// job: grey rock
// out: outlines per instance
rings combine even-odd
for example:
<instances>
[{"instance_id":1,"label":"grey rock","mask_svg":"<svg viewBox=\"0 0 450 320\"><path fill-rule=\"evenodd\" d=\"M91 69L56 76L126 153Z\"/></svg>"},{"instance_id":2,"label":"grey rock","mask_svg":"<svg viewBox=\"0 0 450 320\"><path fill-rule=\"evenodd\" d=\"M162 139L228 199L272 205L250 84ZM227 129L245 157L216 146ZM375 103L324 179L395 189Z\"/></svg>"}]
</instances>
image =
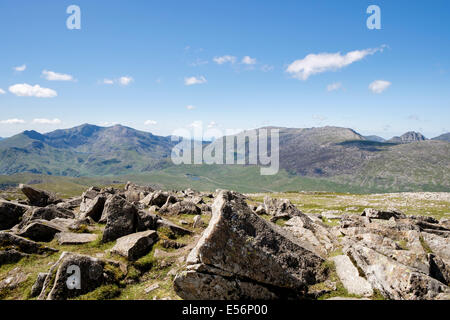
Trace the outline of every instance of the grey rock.
<instances>
[{"instance_id":1,"label":"grey rock","mask_svg":"<svg viewBox=\"0 0 450 320\"><path fill-rule=\"evenodd\" d=\"M61 199L57 198L57 196L53 194L46 191L40 190L33 188L30 186L22 184L21 185L20 183L19 188L25 196L29 199L29 203L34 206L37 206L44 207L51 204L55 204L61 202Z\"/></svg>"},{"instance_id":2,"label":"grey rock","mask_svg":"<svg viewBox=\"0 0 450 320\"><path fill-rule=\"evenodd\" d=\"M24 205L14 203L8 201L0 200L0 230L7 230L11 228L20 222L22 217L29 207Z\"/></svg>"},{"instance_id":3,"label":"grey rock","mask_svg":"<svg viewBox=\"0 0 450 320\"><path fill-rule=\"evenodd\" d=\"M203 233L195 248L191 251L188 257L186 270L178 274L174 281L174 289L181 298L189 299L268 299L304 296L307 292L307 286L315 283L324 276L318 271L324 260L310 251L304 248L301 243L285 231L276 225L268 222L258 216L247 206L244 197L236 193L221 191L214 202L212 218L208 227Z\"/></svg>"},{"instance_id":4,"label":"grey rock","mask_svg":"<svg viewBox=\"0 0 450 320\"><path fill-rule=\"evenodd\" d=\"M176 235L182 236L184 235L188 235L192 234L192 231L189 230L179 226L173 223L168 220L162 218L158 220L157 221L157 229L162 228L166 228L168 229Z\"/></svg>"},{"instance_id":5,"label":"grey rock","mask_svg":"<svg viewBox=\"0 0 450 320\"><path fill-rule=\"evenodd\" d=\"M117 274L112 270L120 270L118 263L73 253L63 252L59 259L50 269L46 278L41 292L38 298L40 300L64 300L88 293L103 285L118 283ZM81 280L79 282L80 288L69 289L68 284L73 279L74 271L73 267L78 267L80 271L79 275Z\"/></svg>"},{"instance_id":6,"label":"grey rock","mask_svg":"<svg viewBox=\"0 0 450 320\"><path fill-rule=\"evenodd\" d=\"M450 293L449 287L426 274L421 272L414 268L404 265L372 249L357 243L355 243L345 250L346 254L351 256L358 266L364 273L366 278L371 284L373 288L378 290L386 298L398 300L402 299L409 300L419 300L439 299L442 295Z\"/></svg>"},{"instance_id":7,"label":"grey rock","mask_svg":"<svg viewBox=\"0 0 450 320\"><path fill-rule=\"evenodd\" d=\"M126 258L131 261L136 260L150 252L153 245L158 239L157 231L147 230L149 231L145 231L132 234L117 239L116 244L112 249L111 252L122 256Z\"/></svg>"},{"instance_id":8,"label":"grey rock","mask_svg":"<svg viewBox=\"0 0 450 320\"><path fill-rule=\"evenodd\" d=\"M30 295L32 297L37 297L41 293L44 283L45 280L48 275L48 273L39 273L35 282L32 287Z\"/></svg>"},{"instance_id":9,"label":"grey rock","mask_svg":"<svg viewBox=\"0 0 450 320\"><path fill-rule=\"evenodd\" d=\"M22 237L28 238L34 241L40 241L47 242L52 241L56 233L62 232L66 230L53 223L49 221L43 220L33 220L26 226L18 232L18 235Z\"/></svg>"},{"instance_id":10,"label":"grey rock","mask_svg":"<svg viewBox=\"0 0 450 320\"><path fill-rule=\"evenodd\" d=\"M106 203L106 198L105 196L100 194L101 195L97 195L94 199L92 199L86 207L85 211L81 212L80 214L80 218L90 217L91 218L95 221L99 221L102 215L104 209L105 201Z\"/></svg>"},{"instance_id":11,"label":"grey rock","mask_svg":"<svg viewBox=\"0 0 450 320\"><path fill-rule=\"evenodd\" d=\"M402 219L406 218L406 215L398 211L394 210L378 210L371 208L367 208L363 211L362 215L367 217L370 219L379 219L388 220L392 218L398 219Z\"/></svg>"},{"instance_id":12,"label":"grey rock","mask_svg":"<svg viewBox=\"0 0 450 320\"><path fill-rule=\"evenodd\" d=\"M73 245L84 244L92 242L98 239L98 235L94 234L84 233L80 233L62 232L61 232L61 233L56 234L56 238L59 244L62 245Z\"/></svg>"},{"instance_id":13,"label":"grey rock","mask_svg":"<svg viewBox=\"0 0 450 320\"><path fill-rule=\"evenodd\" d=\"M106 219L106 225L103 234L102 242L109 242L117 239L121 237L135 232L137 228L137 218L138 210L134 205L117 195L114 195L106 201L101 220Z\"/></svg>"},{"instance_id":14,"label":"grey rock","mask_svg":"<svg viewBox=\"0 0 450 320\"><path fill-rule=\"evenodd\" d=\"M183 214L196 215L200 215L201 213L201 209L192 202L183 200L184 201L177 202L173 204L170 204L166 203L159 211L160 214L165 215L178 215Z\"/></svg>"},{"instance_id":15,"label":"grey rock","mask_svg":"<svg viewBox=\"0 0 450 320\"><path fill-rule=\"evenodd\" d=\"M359 275L358 270L351 261L348 256L344 255L340 255L332 258L332 260L335 264L337 274L341 281L344 287L347 289L348 293L363 296L373 296L373 291L372 287L368 281Z\"/></svg>"},{"instance_id":16,"label":"grey rock","mask_svg":"<svg viewBox=\"0 0 450 320\"><path fill-rule=\"evenodd\" d=\"M197 228L202 226L203 223L200 215L198 215L194 217L193 224L193 228Z\"/></svg>"}]
</instances>

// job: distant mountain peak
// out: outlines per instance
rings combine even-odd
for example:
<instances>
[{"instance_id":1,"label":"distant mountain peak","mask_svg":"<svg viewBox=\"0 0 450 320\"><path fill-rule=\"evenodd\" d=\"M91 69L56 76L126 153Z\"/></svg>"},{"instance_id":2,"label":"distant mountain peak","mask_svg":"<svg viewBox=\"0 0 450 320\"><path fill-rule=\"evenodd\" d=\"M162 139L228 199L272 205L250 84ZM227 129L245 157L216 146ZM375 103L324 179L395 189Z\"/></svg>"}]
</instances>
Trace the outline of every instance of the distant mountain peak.
<instances>
[{"instance_id":1,"label":"distant mountain peak","mask_svg":"<svg viewBox=\"0 0 450 320\"><path fill-rule=\"evenodd\" d=\"M399 137L394 137L389 140L389 142L398 143L408 143L422 141L427 140L427 138L419 132L411 131L409 131Z\"/></svg>"}]
</instances>

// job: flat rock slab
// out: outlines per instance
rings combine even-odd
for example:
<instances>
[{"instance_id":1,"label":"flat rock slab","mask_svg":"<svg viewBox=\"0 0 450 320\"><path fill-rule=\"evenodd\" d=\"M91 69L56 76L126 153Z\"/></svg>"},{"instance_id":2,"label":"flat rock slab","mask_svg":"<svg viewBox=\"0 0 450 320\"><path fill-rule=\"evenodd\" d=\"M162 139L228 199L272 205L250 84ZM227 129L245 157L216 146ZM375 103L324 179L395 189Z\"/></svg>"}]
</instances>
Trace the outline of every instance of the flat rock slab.
<instances>
[{"instance_id":1,"label":"flat rock slab","mask_svg":"<svg viewBox=\"0 0 450 320\"><path fill-rule=\"evenodd\" d=\"M158 237L157 232L152 230L147 230L149 231L140 232L128 235L117 239L116 245L112 248L111 252L118 254L125 257L129 260L136 260L148 253L151 249L154 243L157 241Z\"/></svg>"},{"instance_id":2,"label":"flat rock slab","mask_svg":"<svg viewBox=\"0 0 450 320\"><path fill-rule=\"evenodd\" d=\"M336 271L343 285L347 290L350 294L354 294L362 296L373 296L373 291L372 287L368 281L359 275L358 269L355 267L350 259L347 255L340 255L332 258L334 262L336 267Z\"/></svg>"},{"instance_id":3,"label":"flat rock slab","mask_svg":"<svg viewBox=\"0 0 450 320\"><path fill-rule=\"evenodd\" d=\"M94 241L97 240L98 236L97 234L79 233L63 232L56 235L57 240L60 245L73 245L89 243Z\"/></svg>"}]
</instances>

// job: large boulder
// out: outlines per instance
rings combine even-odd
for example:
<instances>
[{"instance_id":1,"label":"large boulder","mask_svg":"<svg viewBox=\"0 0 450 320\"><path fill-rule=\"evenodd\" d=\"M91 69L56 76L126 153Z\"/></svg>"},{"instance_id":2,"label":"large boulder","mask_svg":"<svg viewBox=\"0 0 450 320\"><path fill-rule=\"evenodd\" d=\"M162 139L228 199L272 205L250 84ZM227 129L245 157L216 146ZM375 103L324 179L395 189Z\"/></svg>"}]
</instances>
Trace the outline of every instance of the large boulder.
<instances>
[{"instance_id":1,"label":"large boulder","mask_svg":"<svg viewBox=\"0 0 450 320\"><path fill-rule=\"evenodd\" d=\"M14 203L8 201L0 200L0 230L7 230L11 228L20 222L22 217L29 207L24 205Z\"/></svg>"},{"instance_id":2,"label":"large boulder","mask_svg":"<svg viewBox=\"0 0 450 320\"><path fill-rule=\"evenodd\" d=\"M114 195L106 201L101 220L106 220L106 225L103 233L102 242L109 242L117 239L121 237L135 232L137 228L137 220L138 210L135 205L134 205L118 195Z\"/></svg>"},{"instance_id":3,"label":"large boulder","mask_svg":"<svg viewBox=\"0 0 450 320\"><path fill-rule=\"evenodd\" d=\"M178 295L185 299L263 299L286 298L300 298L306 294L308 285L313 284L323 279L322 275L321 266L324 260L309 250L305 248L304 244L276 225L264 220L258 216L250 209L241 195L232 192L220 191L214 202L213 207L212 217L208 227L203 233L195 248L191 251L187 259L187 266L185 270L177 275L174 281L174 288Z\"/></svg>"},{"instance_id":4,"label":"large boulder","mask_svg":"<svg viewBox=\"0 0 450 320\"><path fill-rule=\"evenodd\" d=\"M126 258L131 261L136 260L150 252L153 245L158 239L157 231L147 230L149 231L145 231L132 234L117 239L116 244L112 249L111 252L122 256Z\"/></svg>"},{"instance_id":5,"label":"large boulder","mask_svg":"<svg viewBox=\"0 0 450 320\"><path fill-rule=\"evenodd\" d=\"M49 192L41 190L36 189L30 186L22 184L21 185L20 183L19 188L29 200L29 203L34 206L37 206L44 207L50 204L56 204L62 201L61 200L55 195Z\"/></svg>"},{"instance_id":6,"label":"large boulder","mask_svg":"<svg viewBox=\"0 0 450 320\"><path fill-rule=\"evenodd\" d=\"M103 285L112 284L117 284L120 280L120 267L118 263L73 253L63 252L58 260L50 269L43 283L41 291L38 298L40 300L63 300L76 297L90 292Z\"/></svg>"}]
</instances>

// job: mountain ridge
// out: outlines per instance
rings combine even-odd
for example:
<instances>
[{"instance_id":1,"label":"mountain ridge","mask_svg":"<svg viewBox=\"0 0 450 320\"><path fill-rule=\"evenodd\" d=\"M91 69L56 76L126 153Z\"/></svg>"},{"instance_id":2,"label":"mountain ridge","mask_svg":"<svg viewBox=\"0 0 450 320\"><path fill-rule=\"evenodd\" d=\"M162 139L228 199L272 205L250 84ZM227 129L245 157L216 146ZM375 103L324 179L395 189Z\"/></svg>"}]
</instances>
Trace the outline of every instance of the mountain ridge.
<instances>
[{"instance_id":1,"label":"mountain ridge","mask_svg":"<svg viewBox=\"0 0 450 320\"><path fill-rule=\"evenodd\" d=\"M280 169L294 176L326 180L353 185L370 186L377 190L383 190L384 184L394 188L399 184L407 190L417 188L427 188L450 189L450 145L447 141L429 140L417 133L407 133L401 142L383 141L375 141L363 136L353 129L332 126L308 128L288 128L271 126L262 129L279 129L280 137L279 151L280 157ZM170 154L175 144L170 137L164 137L120 125L105 127L87 124L67 129L61 129L42 134L32 130L26 131L0 141L0 174L10 175L23 172L38 174L80 177L101 176L110 177L124 175L137 175L149 172L159 172L174 165L170 160ZM236 151L236 158L248 157L248 148L242 151L242 147ZM245 136L245 131L234 136ZM203 145L218 143L215 141Z\"/></svg>"}]
</instances>

